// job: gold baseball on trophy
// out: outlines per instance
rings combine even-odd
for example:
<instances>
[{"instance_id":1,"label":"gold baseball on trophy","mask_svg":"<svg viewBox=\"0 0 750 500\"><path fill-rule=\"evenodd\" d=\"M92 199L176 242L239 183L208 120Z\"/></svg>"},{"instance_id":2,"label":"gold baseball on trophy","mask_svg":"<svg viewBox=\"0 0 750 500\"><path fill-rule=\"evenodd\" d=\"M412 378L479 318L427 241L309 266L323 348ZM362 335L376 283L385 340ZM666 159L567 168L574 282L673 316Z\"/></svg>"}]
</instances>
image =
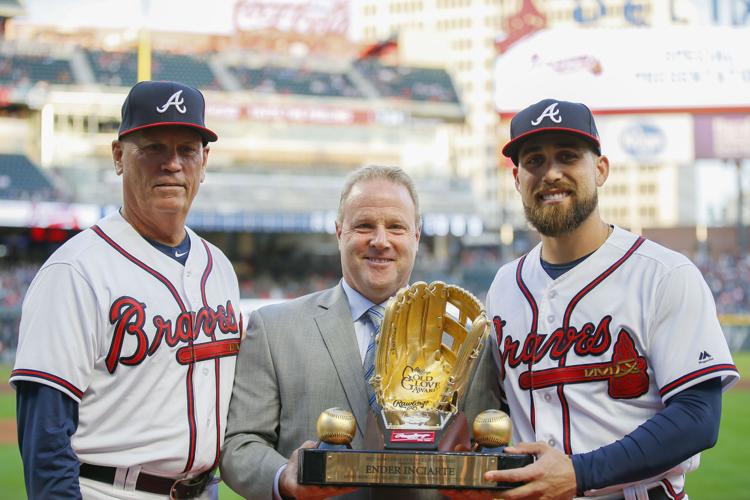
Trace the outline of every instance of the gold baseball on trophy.
<instances>
[{"instance_id":1,"label":"gold baseball on trophy","mask_svg":"<svg viewBox=\"0 0 750 500\"><path fill-rule=\"evenodd\" d=\"M347 445L353 440L356 429L356 419L352 413L342 408L334 407L323 411L318 418L316 426L317 433L320 440L328 444Z\"/></svg>"},{"instance_id":2,"label":"gold baseball on trophy","mask_svg":"<svg viewBox=\"0 0 750 500\"><path fill-rule=\"evenodd\" d=\"M506 446L510 441L512 433L512 424L509 416L505 413L499 410L490 409L482 412L475 418L472 427L472 431L475 441L481 446L486 448Z\"/></svg>"}]
</instances>

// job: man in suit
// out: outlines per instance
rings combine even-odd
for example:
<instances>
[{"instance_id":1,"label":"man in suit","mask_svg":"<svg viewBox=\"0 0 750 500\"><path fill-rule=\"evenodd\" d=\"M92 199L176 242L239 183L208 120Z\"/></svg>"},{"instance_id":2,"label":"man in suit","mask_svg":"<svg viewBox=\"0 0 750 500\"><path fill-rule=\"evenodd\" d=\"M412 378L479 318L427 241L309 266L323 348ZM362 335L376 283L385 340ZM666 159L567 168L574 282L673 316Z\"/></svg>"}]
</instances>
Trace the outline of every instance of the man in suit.
<instances>
[{"instance_id":1,"label":"man in suit","mask_svg":"<svg viewBox=\"0 0 750 500\"><path fill-rule=\"evenodd\" d=\"M343 279L336 287L283 303L262 308L251 315L247 336L241 344L221 461L221 476L232 489L250 499L282 498L315 499L346 494L348 499L372 498L370 489L324 488L297 484L297 449L313 447L319 413L332 406L351 410L358 423L352 447L361 449L369 410L368 387L363 366L374 326L367 312L374 305L382 305L402 287L407 286L417 252L421 231L417 194L412 181L399 167L362 167L349 176L342 191L336 223L336 231L341 258ZM499 406L499 385L491 383L492 363L489 354L482 359L465 407L468 419L484 409ZM439 498L439 493L432 491L420 498ZM403 498L417 498L417 492L409 491Z\"/></svg>"}]
</instances>

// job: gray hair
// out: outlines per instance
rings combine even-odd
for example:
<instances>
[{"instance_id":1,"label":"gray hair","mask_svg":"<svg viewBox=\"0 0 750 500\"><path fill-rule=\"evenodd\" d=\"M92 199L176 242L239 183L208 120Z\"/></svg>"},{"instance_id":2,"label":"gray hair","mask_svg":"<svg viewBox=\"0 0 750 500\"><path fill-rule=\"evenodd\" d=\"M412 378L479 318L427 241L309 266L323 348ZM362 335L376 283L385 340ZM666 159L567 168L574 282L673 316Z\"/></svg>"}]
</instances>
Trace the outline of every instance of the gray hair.
<instances>
[{"instance_id":1,"label":"gray hair","mask_svg":"<svg viewBox=\"0 0 750 500\"><path fill-rule=\"evenodd\" d=\"M418 195L412 179L404 170L398 167L370 165L362 167L351 173L347 178L341 193L336 220L339 225L343 220L343 207L353 187L358 183L371 180L381 179L386 180L406 188L414 204L416 217L415 221L417 230L421 228L421 216L420 216Z\"/></svg>"}]
</instances>

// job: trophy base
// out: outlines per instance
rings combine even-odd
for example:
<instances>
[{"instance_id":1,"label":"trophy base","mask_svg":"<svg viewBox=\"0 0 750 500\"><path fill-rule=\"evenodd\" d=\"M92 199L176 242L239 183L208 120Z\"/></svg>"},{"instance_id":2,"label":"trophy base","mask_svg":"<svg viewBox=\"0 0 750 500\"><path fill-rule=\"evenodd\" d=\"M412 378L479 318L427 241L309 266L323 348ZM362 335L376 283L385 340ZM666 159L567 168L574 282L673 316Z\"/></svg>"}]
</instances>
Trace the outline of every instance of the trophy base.
<instances>
[{"instance_id":1,"label":"trophy base","mask_svg":"<svg viewBox=\"0 0 750 500\"><path fill-rule=\"evenodd\" d=\"M303 449L300 453L299 484L325 486L411 487L455 489L509 489L520 485L520 483L497 483L485 481L483 477L486 471L523 467L533 462L533 456L502 453L435 452L421 451L369 451L347 450Z\"/></svg>"}]
</instances>

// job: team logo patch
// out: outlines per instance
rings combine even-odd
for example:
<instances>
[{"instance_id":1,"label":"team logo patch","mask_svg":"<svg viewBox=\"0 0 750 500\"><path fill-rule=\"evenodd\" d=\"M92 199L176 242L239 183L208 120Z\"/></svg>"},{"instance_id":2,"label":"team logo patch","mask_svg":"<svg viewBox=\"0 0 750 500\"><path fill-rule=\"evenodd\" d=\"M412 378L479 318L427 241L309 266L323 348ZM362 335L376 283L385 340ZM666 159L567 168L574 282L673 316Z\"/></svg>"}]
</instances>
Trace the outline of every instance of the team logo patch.
<instances>
[{"instance_id":1,"label":"team logo patch","mask_svg":"<svg viewBox=\"0 0 750 500\"><path fill-rule=\"evenodd\" d=\"M558 103L556 102L551 104L535 119L530 122L534 126L538 126L545 117L549 118L552 122L557 123L561 123L562 119L560 115L560 111L557 109Z\"/></svg>"},{"instance_id":2,"label":"team logo patch","mask_svg":"<svg viewBox=\"0 0 750 500\"><path fill-rule=\"evenodd\" d=\"M156 107L156 111L160 113L165 113L170 106L174 106L176 110L182 114L184 114L188 111L184 105L184 98L181 97L183 90L179 90L170 96L170 97L164 105Z\"/></svg>"},{"instance_id":3,"label":"team logo patch","mask_svg":"<svg viewBox=\"0 0 750 500\"><path fill-rule=\"evenodd\" d=\"M602 381L608 382L608 395L614 399L630 399L638 397L646 393L649 387L648 364L646 358L640 355L630 334L622 328L612 349L612 358L608 361L585 364L562 366L541 370L527 370L519 375L519 385L523 390L547 388L563 384L573 384ZM605 353L611 345L612 336L609 328L612 320L612 316L605 316L596 327L593 323L587 323L579 330L571 326L566 333L560 327L550 335L528 334L523 346L509 335L503 336L502 329L505 323L497 316L494 324L499 338L504 337L503 348L500 353L504 365L516 367L522 364L534 365L546 356L556 360L566 357L569 351L573 351L579 356L599 356Z\"/></svg>"},{"instance_id":4,"label":"team logo patch","mask_svg":"<svg viewBox=\"0 0 750 500\"><path fill-rule=\"evenodd\" d=\"M109 351L105 360L108 371L114 373L118 365L137 365L156 353L163 342L171 348L179 344L192 345L202 334L211 340L217 333L238 335L240 331L231 301L227 301L226 305L219 305L215 308L205 306L196 311L184 311L175 318L167 318L157 315L152 318L151 325L147 326L146 304L126 295L115 300L110 307L109 320L115 329ZM236 354L238 347L234 342L220 343L215 346L203 347L196 353L194 346L189 353L182 350L180 356L191 356L189 361L195 359L199 360ZM129 344L129 354L122 353L128 337L135 337L135 345ZM150 336L147 331L154 332Z\"/></svg>"}]
</instances>

